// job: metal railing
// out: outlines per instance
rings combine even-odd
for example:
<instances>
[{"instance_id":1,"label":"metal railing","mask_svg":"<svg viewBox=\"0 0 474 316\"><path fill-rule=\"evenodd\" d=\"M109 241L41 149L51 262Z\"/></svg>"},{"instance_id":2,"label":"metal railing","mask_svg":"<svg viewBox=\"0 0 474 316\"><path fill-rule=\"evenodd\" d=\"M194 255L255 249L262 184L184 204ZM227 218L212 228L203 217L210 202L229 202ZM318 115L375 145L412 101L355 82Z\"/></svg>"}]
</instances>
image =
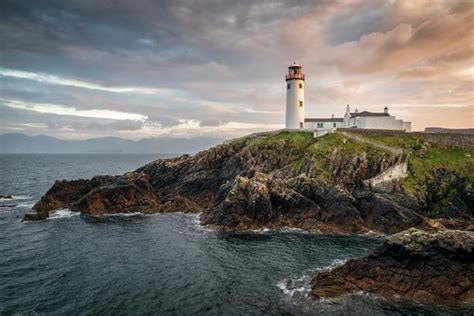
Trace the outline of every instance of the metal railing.
<instances>
[{"instance_id":1,"label":"metal railing","mask_svg":"<svg viewBox=\"0 0 474 316\"><path fill-rule=\"evenodd\" d=\"M286 80L296 79L300 79L305 80L305 76L304 74L300 74L292 75L289 74L285 76Z\"/></svg>"}]
</instances>

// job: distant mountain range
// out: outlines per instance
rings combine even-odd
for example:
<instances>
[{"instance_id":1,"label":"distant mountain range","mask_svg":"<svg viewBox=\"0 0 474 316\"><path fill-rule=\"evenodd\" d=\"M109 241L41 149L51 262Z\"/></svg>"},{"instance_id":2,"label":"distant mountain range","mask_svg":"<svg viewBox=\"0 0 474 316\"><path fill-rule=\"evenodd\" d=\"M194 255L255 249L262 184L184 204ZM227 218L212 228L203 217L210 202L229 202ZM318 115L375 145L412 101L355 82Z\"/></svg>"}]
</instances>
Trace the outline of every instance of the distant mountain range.
<instances>
[{"instance_id":1,"label":"distant mountain range","mask_svg":"<svg viewBox=\"0 0 474 316\"><path fill-rule=\"evenodd\" d=\"M208 137L180 138L165 137L141 139L137 141L115 137L96 138L84 140L65 140L43 135L31 136L19 133L9 133L0 135L0 153L194 153L207 148L214 146L223 142L223 139Z\"/></svg>"}]
</instances>

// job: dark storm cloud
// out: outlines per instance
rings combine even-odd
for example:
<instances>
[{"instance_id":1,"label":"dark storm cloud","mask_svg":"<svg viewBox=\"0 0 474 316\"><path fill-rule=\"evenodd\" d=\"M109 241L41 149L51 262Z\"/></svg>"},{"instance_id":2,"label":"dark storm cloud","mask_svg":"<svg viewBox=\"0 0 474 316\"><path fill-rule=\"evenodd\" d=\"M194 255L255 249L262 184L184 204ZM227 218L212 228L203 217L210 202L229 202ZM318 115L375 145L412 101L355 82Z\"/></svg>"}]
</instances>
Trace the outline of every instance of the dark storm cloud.
<instances>
[{"instance_id":1,"label":"dark storm cloud","mask_svg":"<svg viewBox=\"0 0 474 316\"><path fill-rule=\"evenodd\" d=\"M3 66L18 69L24 69L72 75L113 84L119 82L165 83L188 76L188 72L173 71L173 67L179 67L214 62L237 65L243 62L250 49L255 50L266 44L272 44L266 28L319 7L326 7L332 1L318 1L314 3L303 1L282 2L266 1L138 1L38 1L26 2L9 0L2 2L0 36L5 44L2 50ZM127 76L113 76L122 72L127 70Z\"/></svg>"}]
</instances>

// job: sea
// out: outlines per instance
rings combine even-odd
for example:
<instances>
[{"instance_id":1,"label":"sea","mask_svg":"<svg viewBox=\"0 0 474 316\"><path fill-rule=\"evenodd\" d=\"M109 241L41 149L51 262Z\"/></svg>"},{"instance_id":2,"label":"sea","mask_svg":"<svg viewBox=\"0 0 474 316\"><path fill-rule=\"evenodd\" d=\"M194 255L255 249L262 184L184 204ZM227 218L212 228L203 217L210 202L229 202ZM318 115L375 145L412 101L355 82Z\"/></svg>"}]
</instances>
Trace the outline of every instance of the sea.
<instances>
[{"instance_id":1,"label":"sea","mask_svg":"<svg viewBox=\"0 0 474 316\"><path fill-rule=\"evenodd\" d=\"M310 281L317 273L337 266L352 258L366 255L383 242L382 238L374 236L342 236L321 234L292 229L264 230L241 233L225 233L203 227L199 221L199 215L171 214L142 215L138 214L96 217L84 216L66 209L56 210L47 221L35 222L21 222L22 217L51 186L55 180L87 178L100 174L121 174L139 167L155 159L168 158L174 155L128 154L1 154L0 159L0 195L12 195L14 199L0 199L0 315L470 315L473 311L463 309L449 309L400 301L392 302L364 293L328 300L316 301L310 297Z\"/></svg>"}]
</instances>

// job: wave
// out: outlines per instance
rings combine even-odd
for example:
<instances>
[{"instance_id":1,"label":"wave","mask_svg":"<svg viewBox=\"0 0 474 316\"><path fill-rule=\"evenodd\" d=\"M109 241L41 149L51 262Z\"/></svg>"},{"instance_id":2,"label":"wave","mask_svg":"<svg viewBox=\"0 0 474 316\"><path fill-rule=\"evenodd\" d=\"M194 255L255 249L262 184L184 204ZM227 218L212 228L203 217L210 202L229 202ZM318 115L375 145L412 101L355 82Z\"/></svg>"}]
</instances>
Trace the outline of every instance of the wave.
<instances>
[{"instance_id":1,"label":"wave","mask_svg":"<svg viewBox=\"0 0 474 316\"><path fill-rule=\"evenodd\" d=\"M8 201L19 200L26 200L32 198L29 196L20 196L12 195L11 197L13 198L0 198L0 202Z\"/></svg>"},{"instance_id":2,"label":"wave","mask_svg":"<svg viewBox=\"0 0 474 316\"><path fill-rule=\"evenodd\" d=\"M313 276L308 273L303 275L298 278L294 279L291 278L282 280L281 282L277 283L277 286L287 297L292 298L297 294L307 297L311 290L310 282Z\"/></svg>"},{"instance_id":3,"label":"wave","mask_svg":"<svg viewBox=\"0 0 474 316\"><path fill-rule=\"evenodd\" d=\"M282 227L280 228L263 228L252 230L246 231L242 231L243 233L247 232L260 234L273 233L288 233L307 234L314 234L318 235L322 233L321 232L317 230L306 230L301 228L291 227Z\"/></svg>"},{"instance_id":4,"label":"wave","mask_svg":"<svg viewBox=\"0 0 474 316\"><path fill-rule=\"evenodd\" d=\"M26 202L24 203L20 203L15 206L18 207L33 209L32 208L35 204L35 202Z\"/></svg>"},{"instance_id":5,"label":"wave","mask_svg":"<svg viewBox=\"0 0 474 316\"><path fill-rule=\"evenodd\" d=\"M49 219L55 219L68 218L80 215L80 212L74 212L69 209L65 208L61 208L53 211L49 213Z\"/></svg>"},{"instance_id":6,"label":"wave","mask_svg":"<svg viewBox=\"0 0 474 316\"><path fill-rule=\"evenodd\" d=\"M298 277L291 277L278 282L276 286L289 298L292 299L296 296L308 297L311 291L311 280L319 273L325 271L329 271L333 269L346 263L348 259L334 259L328 266L320 267L315 268L306 270L303 274Z\"/></svg>"},{"instance_id":7,"label":"wave","mask_svg":"<svg viewBox=\"0 0 474 316\"><path fill-rule=\"evenodd\" d=\"M88 216L101 217L138 217L145 216L145 214L140 212L133 212L129 213L114 213L98 215L90 215Z\"/></svg>"}]
</instances>

